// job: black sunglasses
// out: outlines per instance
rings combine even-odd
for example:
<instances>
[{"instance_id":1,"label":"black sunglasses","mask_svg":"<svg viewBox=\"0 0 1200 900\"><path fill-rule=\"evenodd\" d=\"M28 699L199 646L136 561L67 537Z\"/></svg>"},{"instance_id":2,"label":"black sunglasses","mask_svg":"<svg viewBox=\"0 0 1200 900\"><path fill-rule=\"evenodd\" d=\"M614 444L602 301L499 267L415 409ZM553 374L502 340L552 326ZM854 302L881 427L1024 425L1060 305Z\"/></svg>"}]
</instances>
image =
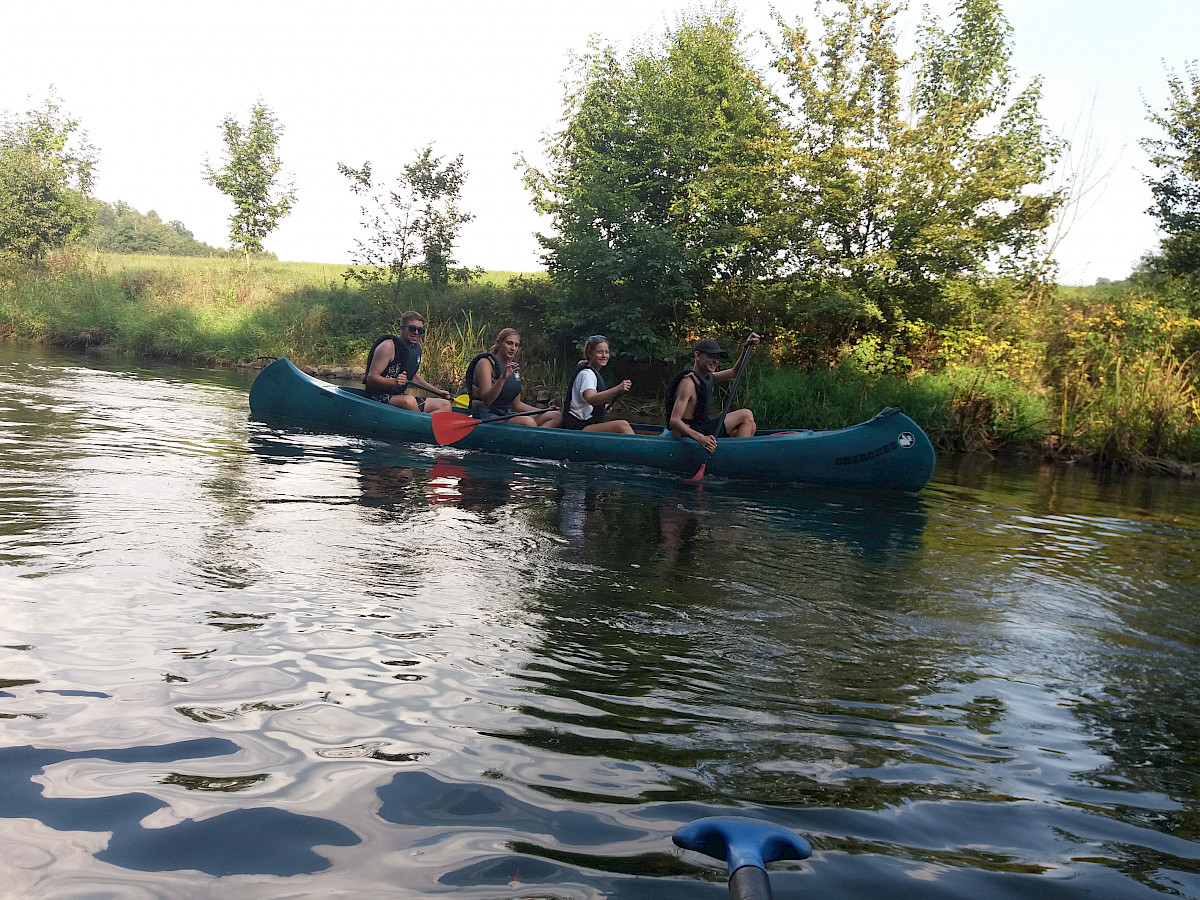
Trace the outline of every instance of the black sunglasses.
<instances>
[{"instance_id":1,"label":"black sunglasses","mask_svg":"<svg viewBox=\"0 0 1200 900\"><path fill-rule=\"evenodd\" d=\"M409 324L404 327L411 333L417 335L424 335L426 332L426 326L418 326Z\"/></svg>"}]
</instances>

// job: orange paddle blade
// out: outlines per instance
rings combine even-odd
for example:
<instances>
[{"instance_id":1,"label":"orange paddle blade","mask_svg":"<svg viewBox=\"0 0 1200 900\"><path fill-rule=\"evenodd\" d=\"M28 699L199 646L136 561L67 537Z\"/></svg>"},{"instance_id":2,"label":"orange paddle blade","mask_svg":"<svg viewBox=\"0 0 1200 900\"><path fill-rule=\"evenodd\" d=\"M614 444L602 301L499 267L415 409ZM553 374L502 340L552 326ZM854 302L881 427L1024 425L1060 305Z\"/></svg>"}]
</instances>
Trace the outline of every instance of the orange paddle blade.
<instances>
[{"instance_id":1,"label":"orange paddle blade","mask_svg":"<svg viewBox=\"0 0 1200 900\"><path fill-rule=\"evenodd\" d=\"M451 444L463 438L483 421L467 415L447 410L431 413L431 423L434 436L437 443L442 445Z\"/></svg>"},{"instance_id":2,"label":"orange paddle blade","mask_svg":"<svg viewBox=\"0 0 1200 900\"><path fill-rule=\"evenodd\" d=\"M707 460L700 468L693 477L686 479L684 483L698 484L702 482L706 471Z\"/></svg>"}]
</instances>

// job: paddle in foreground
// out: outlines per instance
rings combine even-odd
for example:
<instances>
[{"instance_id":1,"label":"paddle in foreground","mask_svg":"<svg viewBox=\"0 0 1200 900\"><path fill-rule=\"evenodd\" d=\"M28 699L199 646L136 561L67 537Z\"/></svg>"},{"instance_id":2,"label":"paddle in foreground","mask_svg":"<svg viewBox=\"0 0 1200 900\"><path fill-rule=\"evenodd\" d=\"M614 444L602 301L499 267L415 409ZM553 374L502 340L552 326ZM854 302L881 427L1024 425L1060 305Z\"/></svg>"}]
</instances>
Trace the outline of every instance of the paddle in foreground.
<instances>
[{"instance_id":1,"label":"paddle in foreground","mask_svg":"<svg viewBox=\"0 0 1200 900\"><path fill-rule=\"evenodd\" d=\"M729 889L732 900L772 900L773 896L765 864L782 859L807 859L813 852L808 842L789 830L766 820L738 817L708 817L697 820L677 829L673 836L674 843L682 848L699 852L716 859L726 861L729 869Z\"/></svg>"}]
</instances>

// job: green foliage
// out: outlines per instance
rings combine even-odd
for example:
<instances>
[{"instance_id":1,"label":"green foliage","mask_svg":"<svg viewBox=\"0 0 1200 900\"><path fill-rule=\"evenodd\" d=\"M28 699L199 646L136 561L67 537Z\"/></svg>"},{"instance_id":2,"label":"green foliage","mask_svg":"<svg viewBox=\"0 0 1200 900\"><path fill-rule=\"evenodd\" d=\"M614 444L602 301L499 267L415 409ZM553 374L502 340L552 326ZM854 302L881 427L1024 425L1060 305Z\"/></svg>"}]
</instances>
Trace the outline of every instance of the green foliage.
<instances>
[{"instance_id":1,"label":"green foliage","mask_svg":"<svg viewBox=\"0 0 1200 900\"><path fill-rule=\"evenodd\" d=\"M938 447L949 450L986 450L1001 446L1039 446L1051 415L1044 394L1003 374L967 365L910 378L892 374L873 375L849 365L835 368L821 367L808 372L774 367L752 379L747 403L754 408L758 421L779 423L791 427L831 428L851 425L866 420L887 406L899 406L919 423Z\"/></svg>"},{"instance_id":2,"label":"green foliage","mask_svg":"<svg viewBox=\"0 0 1200 900\"><path fill-rule=\"evenodd\" d=\"M548 309L549 324L565 336L601 330L612 336L619 353L644 359L672 352L674 344L710 320L706 309L714 295L734 296L737 303L757 290L756 280L771 274L782 247L786 137L780 126L778 104L750 65L734 13L719 8L713 15L685 16L654 45L635 49L622 60L611 47L594 44L576 62L566 95L565 127L546 142L549 165L544 173L526 163L525 176L539 210L552 217L556 234L539 236L557 292Z\"/></svg>"},{"instance_id":3,"label":"green foliage","mask_svg":"<svg viewBox=\"0 0 1200 900\"><path fill-rule=\"evenodd\" d=\"M281 161L277 154L277 148L283 129L274 113L260 97L251 108L249 124L243 127L231 114L223 120L222 129L226 152L226 162L217 170L207 160L204 165L205 178L233 201L235 210L230 219L230 240L232 245L243 249L248 267L251 253L262 253L262 240L277 227L279 221L288 215L296 202L296 193L291 183L280 184Z\"/></svg>"},{"instance_id":4,"label":"green foliage","mask_svg":"<svg viewBox=\"0 0 1200 900\"><path fill-rule=\"evenodd\" d=\"M1148 107L1150 121L1167 132L1165 138L1144 139L1140 142L1150 155L1152 164L1160 171L1159 177L1143 176L1151 188L1154 203L1148 210L1166 234L1160 245L1160 252L1150 259L1150 268L1168 276L1185 276L1193 281L1193 289L1200 286L1195 280L1200 269L1200 73L1195 60L1186 67L1186 80L1171 72L1168 79L1170 97L1166 110L1158 113Z\"/></svg>"},{"instance_id":5,"label":"green foliage","mask_svg":"<svg viewBox=\"0 0 1200 900\"><path fill-rule=\"evenodd\" d=\"M622 56L598 42L576 61L566 92L564 127L547 142L549 164L544 172L526 164L525 176L539 209L553 218L555 233L539 236L557 292L548 305L548 325L563 337L601 331L613 336L620 353L644 360L671 356L674 348L699 332L730 334L751 326L794 351L793 362L837 361L844 345L891 370L924 363L942 327L981 328L1011 312L1009 283L1029 283L1043 268L1043 234L1062 196L1040 188L1061 148L1041 122L1039 82L1018 91L1010 60L1010 32L997 0L960 0L951 29L928 17L912 59L899 57L895 7L889 0L844 0L822 17L819 36L776 17L782 40L774 47L774 68L785 77L789 103L776 96L751 64L737 16L726 8L684 16L661 37ZM1005 289L989 290L997 275L1005 276Z\"/></svg>"},{"instance_id":6,"label":"green foliage","mask_svg":"<svg viewBox=\"0 0 1200 900\"><path fill-rule=\"evenodd\" d=\"M228 256L228 251L197 241L191 231L178 219L165 224L153 209L144 215L123 201L112 204L101 202L96 207L95 221L87 240L87 245L99 251L113 253L141 253L180 256Z\"/></svg>"},{"instance_id":7,"label":"green foliage","mask_svg":"<svg viewBox=\"0 0 1200 900\"><path fill-rule=\"evenodd\" d=\"M430 323L424 346L422 365L425 378L433 383L451 386L463 383L470 360L488 344L488 323L477 321L473 311L467 309L460 315L447 318L429 319Z\"/></svg>"},{"instance_id":8,"label":"green foliage","mask_svg":"<svg viewBox=\"0 0 1200 900\"><path fill-rule=\"evenodd\" d=\"M1129 365L1118 354L1095 363L1092 374L1079 377L1077 373L1064 373L1060 387L1061 407L1056 444L1064 453L1094 452L1104 468L1156 469L1164 458L1195 459L1200 446L1200 394L1196 387L1198 371L1195 356L1180 361L1168 352L1138 354Z\"/></svg>"},{"instance_id":9,"label":"green foliage","mask_svg":"<svg viewBox=\"0 0 1200 900\"><path fill-rule=\"evenodd\" d=\"M434 155L431 144L422 149L390 187L382 187L374 179L371 163L367 160L359 170L338 162L338 171L350 180L352 192L359 198L365 238L356 240L352 260L359 268L348 268L344 277L363 286L368 295L397 311L404 281L414 276L424 279L437 290L445 289L452 281L465 284L482 274L482 270L457 267L453 252L462 226L475 217L460 208L461 190L468 174L461 154L449 162Z\"/></svg>"},{"instance_id":10,"label":"green foliage","mask_svg":"<svg viewBox=\"0 0 1200 900\"><path fill-rule=\"evenodd\" d=\"M93 215L89 198L96 153L78 123L64 112L56 98L51 95L43 105L18 117L6 114L0 125L0 255L30 261L39 266L49 251L74 243L87 234Z\"/></svg>"},{"instance_id":11,"label":"green foliage","mask_svg":"<svg viewBox=\"0 0 1200 900\"><path fill-rule=\"evenodd\" d=\"M961 0L956 9L957 24L948 32L932 16L925 20L915 58L906 62L897 55L896 8L889 0L845 0L834 13L822 16L823 34L815 41L804 27L776 19L783 35L774 64L787 79L793 104L792 126L797 145L795 173L799 197L795 238L788 247L792 266L810 286L799 292L826 297L832 283L841 295L858 294L842 329L853 332L864 328L863 312L882 319L882 327L917 319L940 325L962 321L945 287L1002 273L1033 277L1044 232L1062 198L1054 191L1037 192L1061 148L1048 134L1038 111L1041 87L1036 80L1014 96L1008 28L997 0ZM807 311L810 316L830 313L827 303ZM906 97L901 88L907 79L916 85Z\"/></svg>"},{"instance_id":12,"label":"green foliage","mask_svg":"<svg viewBox=\"0 0 1200 900\"><path fill-rule=\"evenodd\" d=\"M1063 453L1095 452L1107 467L1153 468L1152 460L1171 456L1194 460L1200 435L1200 395L1197 391L1197 349L1200 345L1200 320L1175 298L1147 293L1132 286L1064 293L1042 321L1047 349L1043 379L1059 395L1053 445Z\"/></svg>"}]
</instances>

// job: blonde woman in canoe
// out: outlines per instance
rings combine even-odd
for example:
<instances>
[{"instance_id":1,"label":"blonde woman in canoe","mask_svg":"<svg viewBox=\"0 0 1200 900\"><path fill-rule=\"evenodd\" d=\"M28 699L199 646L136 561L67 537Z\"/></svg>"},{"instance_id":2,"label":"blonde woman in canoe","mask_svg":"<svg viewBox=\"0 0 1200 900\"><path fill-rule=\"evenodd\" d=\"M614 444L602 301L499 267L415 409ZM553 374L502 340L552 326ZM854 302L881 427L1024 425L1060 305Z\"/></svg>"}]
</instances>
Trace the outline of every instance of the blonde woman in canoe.
<instances>
[{"instance_id":1,"label":"blonde woman in canoe","mask_svg":"<svg viewBox=\"0 0 1200 900\"><path fill-rule=\"evenodd\" d=\"M507 415L514 412L535 412L536 408L529 405L521 399L520 364L515 360L520 348L520 335L514 328L504 328L499 333L490 350L474 357L468 367L464 387L470 398L470 411L473 416L484 419ZM534 426L557 427L561 421L561 411L550 410L533 415L513 417L507 421L517 424Z\"/></svg>"}]
</instances>

